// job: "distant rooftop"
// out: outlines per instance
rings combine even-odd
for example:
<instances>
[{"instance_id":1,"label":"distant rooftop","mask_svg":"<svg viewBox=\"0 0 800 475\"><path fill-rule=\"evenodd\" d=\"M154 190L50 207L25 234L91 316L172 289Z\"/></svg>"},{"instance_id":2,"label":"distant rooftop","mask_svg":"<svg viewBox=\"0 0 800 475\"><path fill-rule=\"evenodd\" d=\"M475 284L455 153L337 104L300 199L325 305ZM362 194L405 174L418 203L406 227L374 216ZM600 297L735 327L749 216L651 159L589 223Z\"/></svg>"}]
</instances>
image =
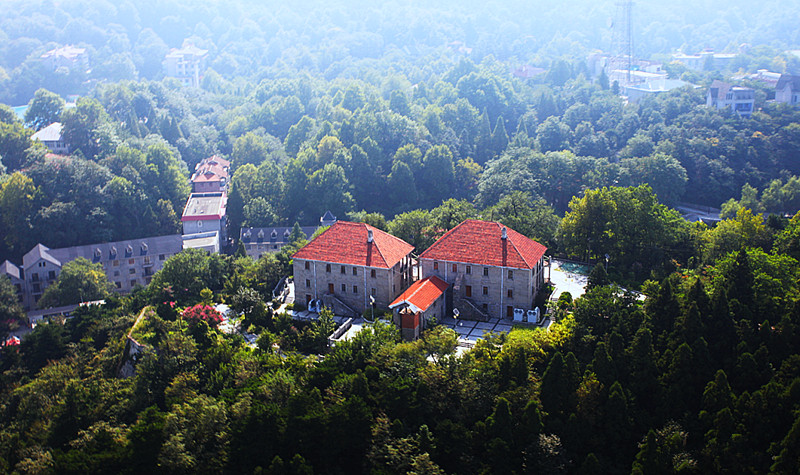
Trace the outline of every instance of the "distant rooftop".
<instances>
[{"instance_id":1,"label":"distant rooftop","mask_svg":"<svg viewBox=\"0 0 800 475\"><path fill-rule=\"evenodd\" d=\"M40 130L31 136L31 140L36 140L42 142L55 142L61 140L62 136L63 125L59 122L55 122Z\"/></svg>"},{"instance_id":2,"label":"distant rooftop","mask_svg":"<svg viewBox=\"0 0 800 475\"><path fill-rule=\"evenodd\" d=\"M225 215L226 201L226 196L220 192L214 193L195 193L190 196L188 200L182 216L182 221L213 220L217 220L222 219Z\"/></svg>"}]
</instances>

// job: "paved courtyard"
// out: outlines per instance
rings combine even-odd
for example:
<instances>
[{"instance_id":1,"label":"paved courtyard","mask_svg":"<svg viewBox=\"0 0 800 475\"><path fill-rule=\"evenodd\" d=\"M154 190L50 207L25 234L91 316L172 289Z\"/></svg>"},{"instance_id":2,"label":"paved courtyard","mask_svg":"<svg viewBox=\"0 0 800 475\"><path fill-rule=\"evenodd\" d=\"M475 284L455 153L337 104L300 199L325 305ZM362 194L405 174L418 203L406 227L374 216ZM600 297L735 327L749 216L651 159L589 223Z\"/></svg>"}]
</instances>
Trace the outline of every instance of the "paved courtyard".
<instances>
[{"instance_id":1,"label":"paved courtyard","mask_svg":"<svg viewBox=\"0 0 800 475\"><path fill-rule=\"evenodd\" d=\"M550 280L554 287L550 300L557 300L563 291L569 292L574 299L584 294L588 279L589 270L587 266L573 264L553 259L551 262Z\"/></svg>"}]
</instances>

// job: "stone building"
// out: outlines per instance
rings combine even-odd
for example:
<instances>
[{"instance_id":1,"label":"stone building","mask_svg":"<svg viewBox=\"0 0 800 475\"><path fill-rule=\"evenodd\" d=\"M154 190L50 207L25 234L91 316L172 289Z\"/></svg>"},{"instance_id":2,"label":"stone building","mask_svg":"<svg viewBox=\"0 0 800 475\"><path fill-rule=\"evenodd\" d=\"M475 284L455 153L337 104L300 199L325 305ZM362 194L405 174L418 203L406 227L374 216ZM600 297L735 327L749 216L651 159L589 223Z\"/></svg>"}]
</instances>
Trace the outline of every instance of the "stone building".
<instances>
[{"instance_id":1,"label":"stone building","mask_svg":"<svg viewBox=\"0 0 800 475\"><path fill-rule=\"evenodd\" d=\"M337 222L293 255L293 270L296 302L321 301L339 314L360 314L371 306L370 296L374 299L374 305L379 308L387 308L397 295L412 282L412 262L411 253L413 246L398 238L367 224L342 221Z\"/></svg>"},{"instance_id":2,"label":"stone building","mask_svg":"<svg viewBox=\"0 0 800 475\"><path fill-rule=\"evenodd\" d=\"M7 261L3 263L2 274L13 276L12 283L19 284L18 288L24 309L28 311L36 308L36 304L46 288L57 280L64 264L81 257L93 263L101 264L107 277L117 292L128 292L138 285L147 285L168 258L182 250L182 235L168 235L155 237L53 249L39 243L23 256L23 265L18 267Z\"/></svg>"},{"instance_id":3,"label":"stone building","mask_svg":"<svg viewBox=\"0 0 800 475\"><path fill-rule=\"evenodd\" d=\"M451 230L419 256L420 277L437 276L452 286L452 307L459 310L460 318L484 320L490 317L513 318L515 308L524 312L533 309L536 296L544 283L544 255L546 247L499 223L476 220L466 220Z\"/></svg>"}]
</instances>

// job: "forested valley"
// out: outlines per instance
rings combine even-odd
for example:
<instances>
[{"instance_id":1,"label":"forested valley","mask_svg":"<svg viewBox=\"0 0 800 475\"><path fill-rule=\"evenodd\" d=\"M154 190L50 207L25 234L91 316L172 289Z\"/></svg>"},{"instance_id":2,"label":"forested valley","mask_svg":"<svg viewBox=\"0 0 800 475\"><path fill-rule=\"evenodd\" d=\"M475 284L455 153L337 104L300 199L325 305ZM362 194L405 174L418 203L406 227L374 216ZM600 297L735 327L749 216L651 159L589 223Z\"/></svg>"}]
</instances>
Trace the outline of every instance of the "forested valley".
<instances>
[{"instance_id":1,"label":"forested valley","mask_svg":"<svg viewBox=\"0 0 800 475\"><path fill-rule=\"evenodd\" d=\"M100 266L78 260L66 264L46 303L76 303L77 288L106 302L79 308L70 318L39 325L16 346L0 347L0 472L7 473L653 473L798 473L800 458L800 109L775 102L775 89L749 78L740 81L755 90L755 110L749 117L705 106L710 83L762 69L800 75L799 5L733 0L724 12L707 0L637 5L637 54L663 62L669 77L694 84L631 103L620 96L619 85L589 67L587 55L610 47L614 2L577 1L572 8L556 8L546 2L490 4L483 2L331 2L101 1L6 1L0 20L0 261L17 262L38 243L55 248L180 233L191 173L200 161L215 154L231 161L227 209L230 246L218 255L188 250L169 258L150 283L126 295L114 293ZM417 256L465 218L495 220L547 246L550 254L593 264L586 293L548 304L555 323L547 330L517 326L508 333L491 334L463 353L453 330L436 325L415 342L403 342L395 325L380 321L330 348L333 316L325 310L318 320L301 322L279 312L271 290L292 271L290 256L308 242L297 226L316 225L327 210L342 219L367 223L413 244ZM208 63L196 88L164 75L161 62L170 49L190 45L209 51ZM252 260L235 241L241 227L294 226L290 246ZM27 320L11 282L0 275L0 341ZM673 51L696 52L706 48L738 54L725 68L691 69L671 59ZM47 68L41 54L67 43L87 49L90 68ZM72 153L58 156L30 136L57 121ZM228 304L256 340L220 331L216 303ZM686 221L675 208L681 203L722 210L717 224ZM145 345L131 362L128 336ZM513 73L524 66L542 71L530 77Z\"/></svg>"}]
</instances>

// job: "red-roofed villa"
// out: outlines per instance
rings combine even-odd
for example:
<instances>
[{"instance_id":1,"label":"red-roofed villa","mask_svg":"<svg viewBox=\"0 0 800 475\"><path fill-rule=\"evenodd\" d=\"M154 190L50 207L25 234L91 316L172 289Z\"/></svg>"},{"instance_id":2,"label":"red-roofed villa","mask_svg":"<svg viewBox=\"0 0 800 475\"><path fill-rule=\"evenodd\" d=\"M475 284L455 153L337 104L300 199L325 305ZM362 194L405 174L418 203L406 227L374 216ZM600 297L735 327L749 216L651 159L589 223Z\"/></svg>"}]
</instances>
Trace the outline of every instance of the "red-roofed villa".
<instances>
[{"instance_id":1,"label":"red-roofed villa","mask_svg":"<svg viewBox=\"0 0 800 475\"><path fill-rule=\"evenodd\" d=\"M546 247L499 223L476 220L466 220L451 230L420 255L419 262L422 277L436 276L452 284L453 306L459 310L460 318L483 320L493 317L511 318L524 313L534 308L534 299L544 283L544 256Z\"/></svg>"},{"instance_id":2,"label":"red-roofed villa","mask_svg":"<svg viewBox=\"0 0 800 475\"><path fill-rule=\"evenodd\" d=\"M411 245L396 237L364 223L338 221L293 255L293 265L296 301L306 302L322 300L325 305L334 309L335 313L341 315L346 313L359 314L370 307L370 296L374 297L376 307L386 308L398 293L407 287L412 281Z\"/></svg>"}]
</instances>

